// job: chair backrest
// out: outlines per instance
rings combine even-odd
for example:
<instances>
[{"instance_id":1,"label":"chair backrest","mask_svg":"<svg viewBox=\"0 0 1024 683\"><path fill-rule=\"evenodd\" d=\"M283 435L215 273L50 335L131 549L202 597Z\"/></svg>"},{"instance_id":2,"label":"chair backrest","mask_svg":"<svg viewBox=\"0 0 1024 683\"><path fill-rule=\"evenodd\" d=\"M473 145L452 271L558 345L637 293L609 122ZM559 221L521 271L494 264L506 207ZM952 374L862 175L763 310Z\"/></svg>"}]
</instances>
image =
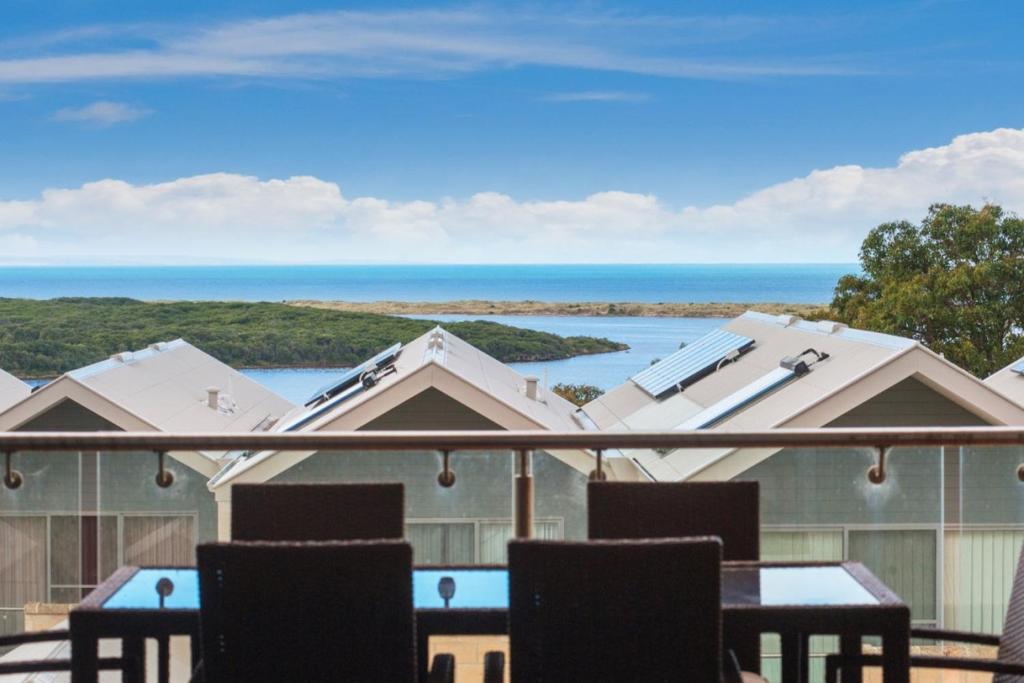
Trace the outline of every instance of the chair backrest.
<instances>
[{"instance_id":1,"label":"chair backrest","mask_svg":"<svg viewBox=\"0 0 1024 683\"><path fill-rule=\"evenodd\" d=\"M720 587L721 543L715 538L570 543L549 541L513 541L509 543L510 622L510 659L512 681L685 681L716 682L721 680L721 622Z\"/></svg>"},{"instance_id":2,"label":"chair backrest","mask_svg":"<svg viewBox=\"0 0 1024 683\"><path fill-rule=\"evenodd\" d=\"M308 484L274 483L270 484L236 484L231 489L231 539L236 540L290 541L349 540L392 538L404 538L404 489L401 483L337 484Z\"/></svg>"},{"instance_id":3,"label":"chair backrest","mask_svg":"<svg viewBox=\"0 0 1024 683\"><path fill-rule=\"evenodd\" d=\"M695 536L715 536L722 539L724 560L759 560L759 487L756 481L728 481L722 482L649 483L645 482L589 482L588 487L588 534L591 539L673 538Z\"/></svg>"},{"instance_id":4,"label":"chair backrest","mask_svg":"<svg viewBox=\"0 0 1024 683\"><path fill-rule=\"evenodd\" d=\"M365 542L240 542L198 545L197 554L200 579L201 629L204 679L207 683L269 681L372 681L408 683L416 678L413 601L412 596L412 549L406 542L390 541Z\"/></svg>"},{"instance_id":5,"label":"chair backrest","mask_svg":"<svg viewBox=\"0 0 1024 683\"><path fill-rule=\"evenodd\" d=\"M1013 582L999 647L997 658L1001 661L1020 663L1024 662L1024 548L1021 549ZM1019 675L995 674L992 679L994 683L1017 683L1022 680Z\"/></svg>"}]
</instances>

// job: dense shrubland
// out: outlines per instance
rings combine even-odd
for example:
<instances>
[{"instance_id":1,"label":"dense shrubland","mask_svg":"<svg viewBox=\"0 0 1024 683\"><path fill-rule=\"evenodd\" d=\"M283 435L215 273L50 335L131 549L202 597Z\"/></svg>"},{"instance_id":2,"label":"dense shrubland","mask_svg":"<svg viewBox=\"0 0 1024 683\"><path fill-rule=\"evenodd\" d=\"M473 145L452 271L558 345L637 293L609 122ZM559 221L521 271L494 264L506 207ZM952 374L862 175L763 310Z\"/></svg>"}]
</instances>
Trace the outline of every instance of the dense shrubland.
<instances>
[{"instance_id":1,"label":"dense shrubland","mask_svg":"<svg viewBox=\"0 0 1024 683\"><path fill-rule=\"evenodd\" d=\"M373 314L326 310L273 303L219 302L182 302L150 303L124 298L64 298L41 300L0 298L0 368L22 377L48 377L100 360L119 351L140 349L151 343L181 337L233 367L336 367L353 365L396 342L407 342L432 328L436 322ZM447 330L502 361L529 361L561 359L580 355L626 349L626 345L590 337L565 337L486 321L445 323Z\"/></svg>"}]
</instances>

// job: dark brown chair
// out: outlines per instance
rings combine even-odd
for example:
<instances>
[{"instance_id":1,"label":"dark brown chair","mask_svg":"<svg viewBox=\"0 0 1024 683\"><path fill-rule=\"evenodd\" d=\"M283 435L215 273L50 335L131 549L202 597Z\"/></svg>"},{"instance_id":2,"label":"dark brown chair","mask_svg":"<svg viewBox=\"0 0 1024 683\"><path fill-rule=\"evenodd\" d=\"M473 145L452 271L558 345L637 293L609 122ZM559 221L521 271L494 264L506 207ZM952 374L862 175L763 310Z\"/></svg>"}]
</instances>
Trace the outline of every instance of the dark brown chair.
<instances>
[{"instance_id":1,"label":"dark brown chair","mask_svg":"<svg viewBox=\"0 0 1024 683\"><path fill-rule=\"evenodd\" d=\"M717 536L723 540L723 560L730 561L742 560L753 561L759 560L759 487L756 481L650 483L644 482L592 482L588 484L588 535L590 539L617 539L670 538L696 536Z\"/></svg>"},{"instance_id":2,"label":"dark brown chair","mask_svg":"<svg viewBox=\"0 0 1024 683\"><path fill-rule=\"evenodd\" d=\"M760 516L759 511L759 486L757 481L728 481L720 482L648 483L644 482L592 482L588 484L588 534L590 539L625 539L717 536L723 541L723 559L727 561L759 561ZM760 634L746 629L738 622L725 620L724 644L736 655L743 669L760 672Z\"/></svg>"},{"instance_id":3,"label":"dark brown chair","mask_svg":"<svg viewBox=\"0 0 1024 683\"><path fill-rule=\"evenodd\" d=\"M922 668L985 672L994 674L992 683L1019 683L1024 681L1024 548L1022 550L1014 578L1002 635L995 635L927 628L911 628L911 638L994 646L998 647L996 659L989 659L953 656L929 656L913 655L909 656L911 668ZM829 655L826 659L826 682L835 683L839 669L845 667L879 666L882 658L878 655L851 654L847 655Z\"/></svg>"},{"instance_id":4,"label":"dark brown chair","mask_svg":"<svg viewBox=\"0 0 1024 683\"><path fill-rule=\"evenodd\" d=\"M344 484L307 484L275 483L271 484L236 484L231 489L231 539L246 541L312 541L404 538L404 487L398 483Z\"/></svg>"},{"instance_id":5,"label":"dark brown chair","mask_svg":"<svg viewBox=\"0 0 1024 683\"><path fill-rule=\"evenodd\" d=\"M511 674L512 681L722 681L721 606L721 541L711 538L570 543L545 541L514 541L509 543L509 619ZM493 681L498 676L497 655L490 652L484 668Z\"/></svg>"},{"instance_id":6,"label":"dark brown chair","mask_svg":"<svg viewBox=\"0 0 1024 683\"><path fill-rule=\"evenodd\" d=\"M198 545L197 553L200 581L200 613L202 654L201 677L206 683L280 681L370 681L408 683L416 679L415 630L412 588L412 547L401 541L355 541L351 542L240 542ZM437 655L429 681L453 681L454 661L450 655Z\"/></svg>"}]
</instances>

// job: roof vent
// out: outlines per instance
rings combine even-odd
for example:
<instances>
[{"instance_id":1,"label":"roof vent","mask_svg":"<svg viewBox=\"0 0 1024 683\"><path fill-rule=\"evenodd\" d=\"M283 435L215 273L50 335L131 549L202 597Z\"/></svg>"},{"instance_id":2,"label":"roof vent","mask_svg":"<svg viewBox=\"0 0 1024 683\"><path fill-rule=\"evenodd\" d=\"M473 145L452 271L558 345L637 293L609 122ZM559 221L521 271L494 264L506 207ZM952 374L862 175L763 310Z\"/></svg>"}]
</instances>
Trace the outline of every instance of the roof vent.
<instances>
[{"instance_id":1,"label":"roof vent","mask_svg":"<svg viewBox=\"0 0 1024 683\"><path fill-rule=\"evenodd\" d=\"M817 321L817 327L818 331L828 334L833 334L841 331L847 329L847 325L838 322L825 320Z\"/></svg>"},{"instance_id":2,"label":"roof vent","mask_svg":"<svg viewBox=\"0 0 1024 683\"><path fill-rule=\"evenodd\" d=\"M157 342L149 345L149 349L156 351L164 351L167 347L167 342Z\"/></svg>"},{"instance_id":3,"label":"roof vent","mask_svg":"<svg viewBox=\"0 0 1024 683\"><path fill-rule=\"evenodd\" d=\"M110 356L110 359L116 362L125 363L130 363L133 359L133 353L129 351L122 352L116 353Z\"/></svg>"},{"instance_id":4,"label":"roof vent","mask_svg":"<svg viewBox=\"0 0 1024 683\"><path fill-rule=\"evenodd\" d=\"M537 400L539 379L535 376L529 376L525 378L525 391L527 399Z\"/></svg>"},{"instance_id":5,"label":"roof vent","mask_svg":"<svg viewBox=\"0 0 1024 683\"><path fill-rule=\"evenodd\" d=\"M213 410L219 410L219 401L220 389L214 385L206 389L207 395L207 406Z\"/></svg>"},{"instance_id":6,"label":"roof vent","mask_svg":"<svg viewBox=\"0 0 1024 683\"><path fill-rule=\"evenodd\" d=\"M776 316L776 323L783 327L787 327L795 323L801 319L798 316L789 314L780 314Z\"/></svg>"}]
</instances>

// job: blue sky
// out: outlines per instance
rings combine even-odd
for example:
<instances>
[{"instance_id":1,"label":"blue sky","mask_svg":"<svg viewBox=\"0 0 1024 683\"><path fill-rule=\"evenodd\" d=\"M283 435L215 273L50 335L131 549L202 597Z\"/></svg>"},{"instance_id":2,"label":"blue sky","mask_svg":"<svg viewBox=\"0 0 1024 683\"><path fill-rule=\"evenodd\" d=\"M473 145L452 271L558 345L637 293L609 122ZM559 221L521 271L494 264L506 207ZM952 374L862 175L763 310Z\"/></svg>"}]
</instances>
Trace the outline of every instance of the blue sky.
<instances>
[{"instance_id":1,"label":"blue sky","mask_svg":"<svg viewBox=\"0 0 1024 683\"><path fill-rule=\"evenodd\" d=\"M884 214L848 210L786 219L786 207L741 218L747 224L782 225L789 241L764 236L766 251L735 222L746 198L837 168L898 169L902 155L918 150L947 148L961 166L953 138L1022 127L1024 55L1018 37L1024 6L1001 2L708 2L473 4L376 3L362 5L250 2L107 3L86 0L45 3L8 0L0 13L0 248L14 259L113 258L339 260L346 254L371 261L379 240L445 247L411 252L407 260L514 260L544 248L583 260L638 260L650 248L667 260L853 260L860 237ZM878 203L915 220L930 201L1019 201L1011 167L987 187L974 170L939 194ZM149 241L150 248L123 248L125 230L164 232L176 219L195 227L196 250ZM249 231L266 250L229 254L226 241L208 235ZM980 138L997 164L1016 154L1018 138L1004 132L998 140ZM326 251L274 247L273 233L331 245ZM817 229L825 231L817 254L801 250L801 229ZM640 235L635 252L614 243L616 230ZM260 226L259 216L296 211L295 217ZM151 202L134 214L118 213L117 205ZM59 207L43 192L48 188L67 195ZM289 177L316 179L296 190ZM494 238L514 248L493 253ZM588 196L602 199L595 218ZM534 232L522 233L523 211Z\"/></svg>"}]
</instances>

